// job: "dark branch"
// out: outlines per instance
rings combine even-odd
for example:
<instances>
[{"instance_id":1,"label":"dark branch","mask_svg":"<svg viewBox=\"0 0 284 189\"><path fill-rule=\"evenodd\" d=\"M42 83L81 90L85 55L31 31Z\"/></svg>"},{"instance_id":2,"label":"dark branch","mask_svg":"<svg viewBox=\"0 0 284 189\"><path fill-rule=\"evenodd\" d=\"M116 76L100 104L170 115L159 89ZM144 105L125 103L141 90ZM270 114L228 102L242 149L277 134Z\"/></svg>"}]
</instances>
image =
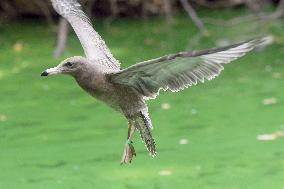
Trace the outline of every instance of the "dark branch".
<instances>
[{"instance_id":1,"label":"dark branch","mask_svg":"<svg viewBox=\"0 0 284 189\"><path fill-rule=\"evenodd\" d=\"M54 58L55 57L58 57L64 52L66 45L68 34L69 28L69 24L67 20L63 18L60 18L58 29L57 38L57 44L55 49L53 53Z\"/></svg>"},{"instance_id":2,"label":"dark branch","mask_svg":"<svg viewBox=\"0 0 284 189\"><path fill-rule=\"evenodd\" d=\"M192 20L199 30L200 30L204 33L205 32L207 32L207 30L204 25L204 24L200 18L198 16L193 8L187 0L180 0L181 3L183 7L191 18Z\"/></svg>"}]
</instances>

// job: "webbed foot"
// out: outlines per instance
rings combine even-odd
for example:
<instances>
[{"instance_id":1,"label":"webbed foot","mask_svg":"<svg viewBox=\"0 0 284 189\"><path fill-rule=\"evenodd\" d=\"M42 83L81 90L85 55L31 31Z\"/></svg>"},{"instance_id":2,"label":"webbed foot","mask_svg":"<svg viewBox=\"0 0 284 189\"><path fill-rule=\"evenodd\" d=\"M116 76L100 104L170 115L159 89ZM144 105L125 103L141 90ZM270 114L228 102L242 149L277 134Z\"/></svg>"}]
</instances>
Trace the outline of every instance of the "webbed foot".
<instances>
[{"instance_id":1,"label":"webbed foot","mask_svg":"<svg viewBox=\"0 0 284 189\"><path fill-rule=\"evenodd\" d=\"M121 166L123 164L131 163L132 160L135 155L136 157L135 147L134 149L133 142L131 140L127 140L126 144L125 145L123 154L121 162Z\"/></svg>"}]
</instances>

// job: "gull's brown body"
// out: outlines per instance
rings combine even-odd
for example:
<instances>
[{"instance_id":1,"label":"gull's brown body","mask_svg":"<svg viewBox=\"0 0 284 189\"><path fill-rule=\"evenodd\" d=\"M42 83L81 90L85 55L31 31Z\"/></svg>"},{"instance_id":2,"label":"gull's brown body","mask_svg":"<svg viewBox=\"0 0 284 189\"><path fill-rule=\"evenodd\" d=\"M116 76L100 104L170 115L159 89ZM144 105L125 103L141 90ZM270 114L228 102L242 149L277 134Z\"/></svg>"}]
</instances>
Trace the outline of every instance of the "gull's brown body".
<instances>
[{"instance_id":1,"label":"gull's brown body","mask_svg":"<svg viewBox=\"0 0 284 189\"><path fill-rule=\"evenodd\" d=\"M88 64L84 62L83 66L89 65L93 65L86 69L82 72L80 71L73 75L75 79L81 88L94 97L100 100L105 103L111 107L115 110L121 112L128 119L129 125L129 130L133 127L138 128L142 139L150 153L150 154L154 156L156 152L154 140L150 132L152 125L148 113L148 109L143 96L128 86L111 82L108 74L104 74L104 72L98 68L95 67L96 64ZM135 153L134 148L131 144L126 144L124 153L122 163L131 162L132 157ZM128 134L128 140L130 140L134 132ZM142 118L142 122L137 121Z\"/></svg>"},{"instance_id":2,"label":"gull's brown body","mask_svg":"<svg viewBox=\"0 0 284 189\"><path fill-rule=\"evenodd\" d=\"M267 38L259 38L246 41L241 43L219 48L215 48L201 51L183 52L168 55L155 59L138 63L125 69L120 69L120 63L115 59L106 45L99 35L93 28L89 19L83 12L79 3L75 0L51 0L55 10L69 21L74 29L80 41L85 52L86 57L77 56L69 58L61 62L58 66L48 69L42 73L42 76L46 76L60 73L70 75L75 78L80 87L88 93L124 115L128 121L128 129L127 138L121 163L126 163L131 162L132 158L136 154L131 140L135 131L138 130L139 134L147 149L153 157L156 153L156 149L155 142L151 133L152 126L146 103L147 99L156 98L161 90L168 90L176 92L182 90L205 80L210 80L219 75L224 68L223 65L227 64L238 58L243 56L248 52L267 41Z\"/></svg>"},{"instance_id":3,"label":"gull's brown body","mask_svg":"<svg viewBox=\"0 0 284 189\"><path fill-rule=\"evenodd\" d=\"M140 94L134 91L131 87L111 82L109 75L104 73L104 72L99 65L97 68L96 64L88 63L87 64L88 60L81 57L73 57L70 59L65 60L68 61L83 62L80 70L71 74L73 76L80 87L92 96L107 104L115 110L121 112L127 117L144 110L147 109L143 95ZM117 73L114 72L110 74Z\"/></svg>"},{"instance_id":4,"label":"gull's brown body","mask_svg":"<svg viewBox=\"0 0 284 189\"><path fill-rule=\"evenodd\" d=\"M134 90L129 86L117 83L111 82L111 75L118 73L117 71L109 72L106 73L102 66L98 63L94 63L87 59L79 56L75 56L65 60L60 64L56 67L47 70L41 75L46 76L43 74L51 75L60 73L70 75L74 78L80 87L89 94L99 100L103 102L115 110L123 114L127 119L129 123L129 131L127 137L127 141L130 141L134 133L135 128L139 129L140 136L152 156L155 156L156 150L155 143L150 131L152 127L151 121L148 114L148 109L143 95L140 94ZM122 163L131 162L132 157L135 153L134 148L132 144L126 143L125 150L123 157ZM68 68L65 64L72 64L74 68Z\"/></svg>"}]
</instances>

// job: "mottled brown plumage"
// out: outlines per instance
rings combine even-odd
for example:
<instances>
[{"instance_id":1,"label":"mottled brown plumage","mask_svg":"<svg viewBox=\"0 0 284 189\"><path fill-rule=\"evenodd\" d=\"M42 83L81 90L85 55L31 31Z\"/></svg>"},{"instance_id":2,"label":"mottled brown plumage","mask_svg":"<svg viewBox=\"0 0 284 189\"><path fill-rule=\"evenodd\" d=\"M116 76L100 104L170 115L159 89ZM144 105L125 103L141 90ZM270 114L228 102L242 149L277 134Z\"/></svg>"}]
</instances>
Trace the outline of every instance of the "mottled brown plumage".
<instances>
[{"instance_id":1,"label":"mottled brown plumage","mask_svg":"<svg viewBox=\"0 0 284 189\"><path fill-rule=\"evenodd\" d=\"M264 38L254 39L241 43L225 47L200 51L184 52L168 55L155 59L139 63L120 71L120 64L113 56L103 40L93 28L89 19L84 13L76 0L51 0L55 10L69 21L74 29L81 43L87 58L79 56L69 58L65 60L56 67L48 69L42 73L42 76L46 76L60 73L70 75L75 78L80 87L92 96L100 100L117 111L120 112L127 118L129 125L127 138L121 163L126 163L131 162L132 158L136 155L132 141L133 134L137 129L140 134L141 138L150 154L155 157L156 151L156 145L151 133L152 126L145 101L150 98L155 98L161 89L173 91L178 91L196 84L205 80L210 80L218 76L223 69L223 65L229 63L237 58L241 57L254 48L264 43L268 39Z\"/></svg>"}]
</instances>

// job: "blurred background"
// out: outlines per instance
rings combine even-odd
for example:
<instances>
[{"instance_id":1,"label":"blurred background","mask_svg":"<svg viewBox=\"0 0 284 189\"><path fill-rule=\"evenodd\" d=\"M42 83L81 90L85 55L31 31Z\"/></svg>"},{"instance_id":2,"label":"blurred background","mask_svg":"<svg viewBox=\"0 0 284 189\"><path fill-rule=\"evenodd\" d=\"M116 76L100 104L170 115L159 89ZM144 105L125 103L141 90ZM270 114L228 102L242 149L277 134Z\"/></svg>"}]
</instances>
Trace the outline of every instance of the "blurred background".
<instances>
[{"instance_id":1,"label":"blurred background","mask_svg":"<svg viewBox=\"0 0 284 189\"><path fill-rule=\"evenodd\" d=\"M131 165L119 166L126 135L127 123L122 116L86 94L74 83L73 79L62 75L48 78L41 78L40 74L44 69L57 65L62 59L76 55L84 55L81 46L75 34L66 21L55 14L48 0L0 0L0 171L0 189L37 189L114 188L129 189L133 188L162 189L172 188L225 189L284 189L284 150L283 146L284 124L283 110L284 106L284 65L283 61L284 53L284 0L108 0L85 0L81 2L86 12L92 19L95 28L107 43L116 58L120 60L124 68L137 62L180 51L209 48L226 45L255 37L267 35L273 38L273 43L264 48L259 49L225 67L223 73L215 80L198 85L178 93L163 92L156 100L147 101L154 127L153 133L157 143L158 155L154 158L150 158L137 134L135 140L135 145L138 154Z\"/></svg>"}]
</instances>

